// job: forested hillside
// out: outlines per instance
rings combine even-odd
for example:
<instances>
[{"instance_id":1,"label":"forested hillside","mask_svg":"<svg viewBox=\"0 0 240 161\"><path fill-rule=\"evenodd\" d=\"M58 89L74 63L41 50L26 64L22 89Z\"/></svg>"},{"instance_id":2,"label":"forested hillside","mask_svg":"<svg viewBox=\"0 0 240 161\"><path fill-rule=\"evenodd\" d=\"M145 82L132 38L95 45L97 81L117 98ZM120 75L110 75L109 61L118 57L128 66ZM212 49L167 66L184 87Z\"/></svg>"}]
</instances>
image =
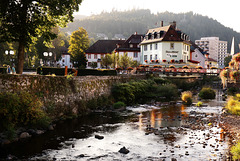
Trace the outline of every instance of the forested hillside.
<instances>
[{"instance_id":1,"label":"forested hillside","mask_svg":"<svg viewBox=\"0 0 240 161\"><path fill-rule=\"evenodd\" d=\"M177 21L177 27L190 36L191 40L194 41L202 37L206 37L215 36L220 38L220 40L228 41L228 50L230 51L231 42L234 35L235 39L235 51L238 53L239 49L237 44L240 43L240 33L233 31L233 29L225 27L217 21L202 15L197 14L193 14L193 12L182 13L178 14L168 12L153 14L148 10L143 9L141 10L133 10L121 12L119 11L113 11L109 13L104 12L98 15L95 15L78 20L77 19L72 23L68 24L68 28L61 29L66 32L71 32L76 30L80 27L84 27L87 31L89 35L95 39L97 39L97 33L102 33L106 35L109 39L113 38L115 34L121 34L126 38L135 32L137 32L140 34L145 34L149 28L153 28L159 26L162 20L166 26L170 23L168 22Z\"/></svg>"}]
</instances>

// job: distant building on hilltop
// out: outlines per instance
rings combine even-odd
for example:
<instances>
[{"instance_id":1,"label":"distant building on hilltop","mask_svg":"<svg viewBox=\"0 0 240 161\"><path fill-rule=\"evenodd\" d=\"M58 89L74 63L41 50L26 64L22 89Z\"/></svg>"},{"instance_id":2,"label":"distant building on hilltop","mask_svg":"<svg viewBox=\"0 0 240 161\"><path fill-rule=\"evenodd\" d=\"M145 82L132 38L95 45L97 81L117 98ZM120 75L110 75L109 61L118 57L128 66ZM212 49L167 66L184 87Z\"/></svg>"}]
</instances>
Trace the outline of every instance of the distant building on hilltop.
<instances>
[{"instance_id":1,"label":"distant building on hilltop","mask_svg":"<svg viewBox=\"0 0 240 161\"><path fill-rule=\"evenodd\" d=\"M229 54L227 52L227 41L221 41L220 42L219 37L204 37L199 40L196 40L195 43L205 52L209 54L209 58L216 60L217 63L219 68L224 68L224 60Z\"/></svg>"},{"instance_id":2,"label":"distant building on hilltop","mask_svg":"<svg viewBox=\"0 0 240 161\"><path fill-rule=\"evenodd\" d=\"M167 26L163 26L163 22L161 23L161 27L157 28L149 29L146 34L143 40L140 44L141 48L141 64L154 64L154 62L160 62L164 61L168 62L173 61L177 62L180 61L186 63L190 60L190 37L176 28L176 23L174 20L172 24Z\"/></svg>"}]
</instances>

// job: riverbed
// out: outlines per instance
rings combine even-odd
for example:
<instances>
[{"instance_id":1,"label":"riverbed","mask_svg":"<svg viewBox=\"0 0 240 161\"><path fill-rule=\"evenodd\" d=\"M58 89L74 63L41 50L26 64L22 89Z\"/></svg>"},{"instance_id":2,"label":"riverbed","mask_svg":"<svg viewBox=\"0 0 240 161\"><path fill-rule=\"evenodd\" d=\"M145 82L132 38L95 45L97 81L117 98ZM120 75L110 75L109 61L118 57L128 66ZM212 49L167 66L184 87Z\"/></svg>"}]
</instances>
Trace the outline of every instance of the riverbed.
<instances>
[{"instance_id":1,"label":"riverbed","mask_svg":"<svg viewBox=\"0 0 240 161\"><path fill-rule=\"evenodd\" d=\"M64 121L58 123L53 131L49 131L41 135L34 136L30 138L26 139L1 147L0 152L2 158L13 158L35 160L135 160L184 160L198 161L215 160L226 160L228 154L229 144L229 138L223 135L219 126L222 107L225 102L220 100L220 92L217 99L210 101L203 101L204 107L197 107L193 105L188 107L178 103L173 105L158 103L151 105L141 105L134 107L127 107L127 111L123 112L96 112L86 116L77 119ZM125 153L120 153L119 150L124 147L128 151Z\"/></svg>"}]
</instances>

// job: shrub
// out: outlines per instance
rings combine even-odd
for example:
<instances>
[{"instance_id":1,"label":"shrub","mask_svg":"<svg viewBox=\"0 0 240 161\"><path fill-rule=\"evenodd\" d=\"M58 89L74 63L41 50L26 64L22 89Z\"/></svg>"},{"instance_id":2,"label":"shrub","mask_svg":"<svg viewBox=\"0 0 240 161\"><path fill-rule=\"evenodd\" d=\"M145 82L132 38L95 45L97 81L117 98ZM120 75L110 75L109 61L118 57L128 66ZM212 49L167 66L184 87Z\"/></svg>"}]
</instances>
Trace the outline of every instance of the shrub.
<instances>
[{"instance_id":1,"label":"shrub","mask_svg":"<svg viewBox=\"0 0 240 161\"><path fill-rule=\"evenodd\" d=\"M238 92L238 88L233 87L229 87L227 90L227 93L230 95L234 95Z\"/></svg>"},{"instance_id":2,"label":"shrub","mask_svg":"<svg viewBox=\"0 0 240 161\"><path fill-rule=\"evenodd\" d=\"M152 90L153 93L157 93L155 94L157 97L161 97L165 98L166 102L167 101L173 100L178 97L178 90L176 86L177 85L171 84L162 84L164 85L159 85L155 87L156 89L156 91Z\"/></svg>"},{"instance_id":3,"label":"shrub","mask_svg":"<svg viewBox=\"0 0 240 161\"><path fill-rule=\"evenodd\" d=\"M214 90L208 87L205 87L200 90L202 91L200 91L198 96L202 99L215 99L216 95Z\"/></svg>"},{"instance_id":4,"label":"shrub","mask_svg":"<svg viewBox=\"0 0 240 161\"><path fill-rule=\"evenodd\" d=\"M189 105L193 104L192 103L192 92L190 91L184 91L183 93L182 91L181 98L184 104Z\"/></svg>"},{"instance_id":5,"label":"shrub","mask_svg":"<svg viewBox=\"0 0 240 161\"><path fill-rule=\"evenodd\" d=\"M126 107L125 103L124 103L120 101L119 101L115 103L114 102L113 107L114 109L118 109L124 107Z\"/></svg>"},{"instance_id":6,"label":"shrub","mask_svg":"<svg viewBox=\"0 0 240 161\"><path fill-rule=\"evenodd\" d=\"M48 117L44 111L42 109L42 102L35 96L23 91L24 92L12 93L8 92L4 93L0 93L0 108L1 106L0 115L0 125L2 129L6 129L10 126L14 127L17 126L21 126L26 125L30 126L45 127L50 121Z\"/></svg>"},{"instance_id":7,"label":"shrub","mask_svg":"<svg viewBox=\"0 0 240 161\"><path fill-rule=\"evenodd\" d=\"M227 109L228 109L229 112L233 114L240 115L240 101L239 103L238 98L231 97L228 101L225 107Z\"/></svg>"},{"instance_id":8,"label":"shrub","mask_svg":"<svg viewBox=\"0 0 240 161\"><path fill-rule=\"evenodd\" d=\"M240 143L239 141L236 145L232 146L230 151L233 156L233 160L236 160L240 158Z\"/></svg>"},{"instance_id":9,"label":"shrub","mask_svg":"<svg viewBox=\"0 0 240 161\"><path fill-rule=\"evenodd\" d=\"M203 103L200 101L196 104L197 107L201 107Z\"/></svg>"}]
</instances>

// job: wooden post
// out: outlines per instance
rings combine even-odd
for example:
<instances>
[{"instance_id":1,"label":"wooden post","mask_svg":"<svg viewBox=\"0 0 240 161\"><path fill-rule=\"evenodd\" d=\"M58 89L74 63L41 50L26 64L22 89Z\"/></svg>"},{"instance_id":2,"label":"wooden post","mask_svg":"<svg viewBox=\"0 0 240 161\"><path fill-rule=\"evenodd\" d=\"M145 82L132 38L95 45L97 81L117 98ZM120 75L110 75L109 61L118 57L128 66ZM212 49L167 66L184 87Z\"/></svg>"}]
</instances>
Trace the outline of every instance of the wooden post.
<instances>
[{"instance_id":1,"label":"wooden post","mask_svg":"<svg viewBox=\"0 0 240 161\"><path fill-rule=\"evenodd\" d=\"M65 77L68 73L68 66L65 66Z\"/></svg>"}]
</instances>

